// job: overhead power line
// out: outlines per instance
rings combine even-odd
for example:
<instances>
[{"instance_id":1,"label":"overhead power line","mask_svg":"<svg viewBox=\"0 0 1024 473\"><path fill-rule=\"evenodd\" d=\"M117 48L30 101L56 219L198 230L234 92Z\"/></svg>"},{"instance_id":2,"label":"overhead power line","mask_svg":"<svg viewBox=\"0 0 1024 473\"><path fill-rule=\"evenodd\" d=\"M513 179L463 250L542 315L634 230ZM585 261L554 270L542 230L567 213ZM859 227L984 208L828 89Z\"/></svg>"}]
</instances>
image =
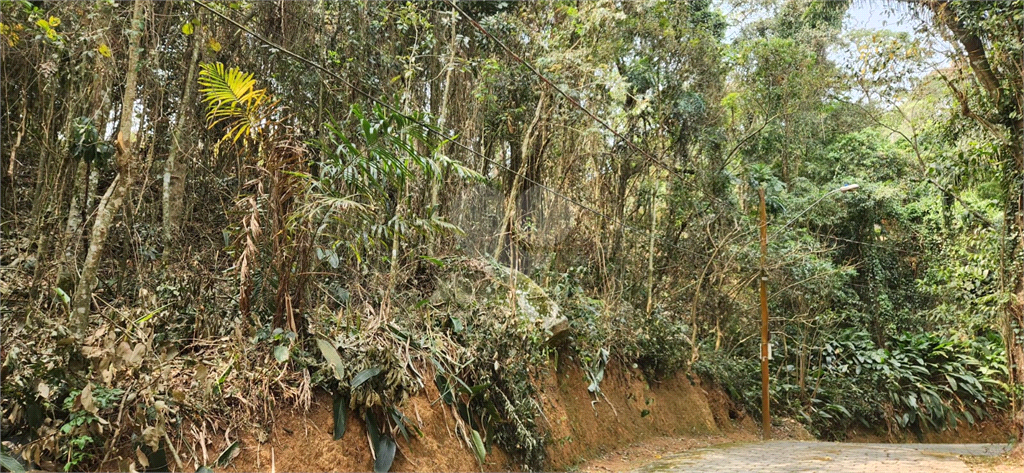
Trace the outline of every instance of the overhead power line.
<instances>
[{"instance_id":1,"label":"overhead power line","mask_svg":"<svg viewBox=\"0 0 1024 473\"><path fill-rule=\"evenodd\" d=\"M423 127L430 133L494 165L502 168L562 200L603 219L616 223L620 228L632 231L645 237L651 237L651 232L633 225L597 209L529 177L501 162L497 161L458 141L454 135L449 136L432 126L402 112L392 105L377 98L319 63L287 49L277 44L211 7L204 2L196 0L196 4L269 46L300 62L310 66L336 80L356 93L378 105ZM501 44L506 50L557 91L611 132L634 149L671 172L674 171L625 139L602 120L584 107L524 61L506 46ZM444 1L465 16L479 29L495 41L501 43L464 12L449 1ZM670 246L689 254L699 256L704 254L676 244L665 242ZM828 237L849 242L877 246L869 243L843 239L829 235Z\"/></svg>"},{"instance_id":2,"label":"overhead power line","mask_svg":"<svg viewBox=\"0 0 1024 473\"><path fill-rule=\"evenodd\" d=\"M259 41L279 51L292 58L312 67L338 81L356 93L377 104L391 112L401 116L423 127L430 133L494 165L505 169L526 181L579 208L589 212L603 219L616 223L621 228L631 230L649 238L651 233L623 221L616 217L607 214L545 185L514 169L505 164L495 160L464 144L457 140L454 135L450 136L419 120L400 111L392 105L377 98L320 64L303 56L286 49L211 7L204 2L196 0L196 4L239 29L247 33ZM704 254L676 245L671 245L678 249L693 255L702 255Z\"/></svg>"},{"instance_id":3,"label":"overhead power line","mask_svg":"<svg viewBox=\"0 0 1024 473\"><path fill-rule=\"evenodd\" d=\"M542 81L580 110L611 133L622 142L657 166L662 168L683 181L678 170L651 155L651 154L623 136L606 122L584 106L576 99L556 85L542 73L522 58L503 42L488 31L476 20L450 0L443 0L445 4L449 5L474 26L478 30L501 47L505 51Z\"/></svg>"}]
</instances>

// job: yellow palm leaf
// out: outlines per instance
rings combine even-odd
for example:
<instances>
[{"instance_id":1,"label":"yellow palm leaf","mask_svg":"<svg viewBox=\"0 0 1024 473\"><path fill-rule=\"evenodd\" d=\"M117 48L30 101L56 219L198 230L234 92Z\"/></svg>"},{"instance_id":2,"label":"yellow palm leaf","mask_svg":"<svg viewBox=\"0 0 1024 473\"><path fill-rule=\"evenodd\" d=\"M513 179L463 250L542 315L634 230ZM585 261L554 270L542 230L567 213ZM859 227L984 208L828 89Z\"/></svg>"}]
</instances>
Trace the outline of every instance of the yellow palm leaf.
<instances>
[{"instance_id":1,"label":"yellow palm leaf","mask_svg":"<svg viewBox=\"0 0 1024 473\"><path fill-rule=\"evenodd\" d=\"M236 67L228 69L221 63L202 64L198 81L202 88L200 90L208 107L207 119L211 128L225 120L229 125L225 137L230 137L235 141L252 133L257 134L261 131L259 126L274 104L268 103L268 96L265 89L257 89L255 80L252 73L244 73Z\"/></svg>"}]
</instances>

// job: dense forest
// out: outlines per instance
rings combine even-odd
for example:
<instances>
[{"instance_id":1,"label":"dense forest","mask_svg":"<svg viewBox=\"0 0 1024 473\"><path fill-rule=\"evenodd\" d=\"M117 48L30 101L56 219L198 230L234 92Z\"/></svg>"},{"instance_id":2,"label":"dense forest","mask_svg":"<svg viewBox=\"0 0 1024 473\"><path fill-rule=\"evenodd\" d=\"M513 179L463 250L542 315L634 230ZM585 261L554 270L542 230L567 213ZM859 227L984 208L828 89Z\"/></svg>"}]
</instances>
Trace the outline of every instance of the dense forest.
<instances>
[{"instance_id":1,"label":"dense forest","mask_svg":"<svg viewBox=\"0 0 1024 473\"><path fill-rule=\"evenodd\" d=\"M761 415L759 280L768 285L772 414L797 419L820 439L842 439L854 426L910 434L1002 417L1021 438L1024 367L1024 1L877 0L866 4L899 29L844 28L858 2L813 0L465 2L205 1L1 1L2 119L0 165L3 466L88 471L131 456L134 468L216 468L198 437L260 432L281 406L307 406L318 391L334 399L335 439L351 413L366 421L380 470L417 430L402 402L432 383L461 420L455 439L482 458L496 444L522 469L542 469L547 444L534 378L555 363L577 362L589 377L594 400L610 359L639 369L652 381L683 371L720 386L751 415ZM767 217L765 257L758 237L761 206Z\"/></svg>"}]
</instances>

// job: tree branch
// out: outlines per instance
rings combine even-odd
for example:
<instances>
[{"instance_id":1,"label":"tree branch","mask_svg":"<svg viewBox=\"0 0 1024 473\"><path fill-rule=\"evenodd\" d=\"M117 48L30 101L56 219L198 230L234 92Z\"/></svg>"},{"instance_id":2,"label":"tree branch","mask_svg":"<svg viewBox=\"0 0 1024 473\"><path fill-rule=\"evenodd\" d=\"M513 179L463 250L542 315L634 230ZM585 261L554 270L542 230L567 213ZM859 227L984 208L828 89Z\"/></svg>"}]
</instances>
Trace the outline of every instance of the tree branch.
<instances>
[{"instance_id":1,"label":"tree branch","mask_svg":"<svg viewBox=\"0 0 1024 473\"><path fill-rule=\"evenodd\" d=\"M953 34L963 47L968 56L968 60L975 75L989 94L999 103L1000 93L1000 82L993 71L987 57L983 42L978 35L968 32L962 23L949 9L947 0L934 0L923 2Z\"/></svg>"},{"instance_id":2,"label":"tree branch","mask_svg":"<svg viewBox=\"0 0 1024 473\"><path fill-rule=\"evenodd\" d=\"M955 86L955 85L941 70L937 70L938 74L946 84L949 89L953 92L961 106L961 113L974 120L985 128L997 139L1004 145L1010 144L1003 133L999 129L992 121L975 113L970 107L966 94Z\"/></svg>"}]
</instances>

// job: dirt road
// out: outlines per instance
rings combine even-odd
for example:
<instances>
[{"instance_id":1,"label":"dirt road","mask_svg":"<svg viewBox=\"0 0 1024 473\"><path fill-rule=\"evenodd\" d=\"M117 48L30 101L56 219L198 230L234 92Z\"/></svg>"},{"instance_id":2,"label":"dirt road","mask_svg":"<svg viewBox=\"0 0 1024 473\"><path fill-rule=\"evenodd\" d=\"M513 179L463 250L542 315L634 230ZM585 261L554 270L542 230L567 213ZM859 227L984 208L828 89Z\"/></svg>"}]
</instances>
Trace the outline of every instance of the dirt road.
<instances>
[{"instance_id":1,"label":"dirt road","mask_svg":"<svg viewBox=\"0 0 1024 473\"><path fill-rule=\"evenodd\" d=\"M643 473L662 473L696 471L714 473L759 471L767 473L798 472L838 472L861 473L877 472L966 473L972 471L960 456L996 456L1006 451L1007 446L998 444L865 444L800 441L772 441L757 443L724 444L712 447L692 450L664 457L639 469Z\"/></svg>"}]
</instances>

